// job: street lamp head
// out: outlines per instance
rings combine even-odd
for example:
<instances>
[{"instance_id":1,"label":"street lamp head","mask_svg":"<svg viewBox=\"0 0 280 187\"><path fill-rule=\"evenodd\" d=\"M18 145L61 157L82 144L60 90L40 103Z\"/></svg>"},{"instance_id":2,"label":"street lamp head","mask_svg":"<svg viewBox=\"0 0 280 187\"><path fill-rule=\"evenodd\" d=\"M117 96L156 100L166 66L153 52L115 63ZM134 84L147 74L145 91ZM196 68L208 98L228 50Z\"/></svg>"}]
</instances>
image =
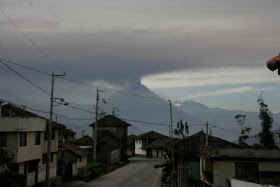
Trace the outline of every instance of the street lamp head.
<instances>
[{"instance_id":1,"label":"street lamp head","mask_svg":"<svg viewBox=\"0 0 280 187\"><path fill-rule=\"evenodd\" d=\"M274 57L273 58L268 61L267 60L267 65L268 69L272 70L270 71L276 71L274 70L279 69L280 65L280 55ZM278 73L279 75L279 72Z\"/></svg>"}]
</instances>

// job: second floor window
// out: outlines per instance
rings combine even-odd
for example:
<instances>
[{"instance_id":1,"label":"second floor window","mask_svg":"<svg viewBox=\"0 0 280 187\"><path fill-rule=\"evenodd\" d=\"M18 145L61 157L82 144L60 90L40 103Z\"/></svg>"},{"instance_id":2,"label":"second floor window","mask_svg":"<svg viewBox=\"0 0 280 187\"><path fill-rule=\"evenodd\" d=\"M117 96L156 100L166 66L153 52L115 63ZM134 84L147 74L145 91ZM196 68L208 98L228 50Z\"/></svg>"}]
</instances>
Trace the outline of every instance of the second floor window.
<instances>
[{"instance_id":1,"label":"second floor window","mask_svg":"<svg viewBox=\"0 0 280 187\"><path fill-rule=\"evenodd\" d=\"M7 147L7 133L3 132L0 132L0 147Z\"/></svg>"},{"instance_id":2,"label":"second floor window","mask_svg":"<svg viewBox=\"0 0 280 187\"><path fill-rule=\"evenodd\" d=\"M40 145L41 141L41 132L35 132L35 145Z\"/></svg>"},{"instance_id":3,"label":"second floor window","mask_svg":"<svg viewBox=\"0 0 280 187\"><path fill-rule=\"evenodd\" d=\"M21 148L22 146L26 146L27 138L27 133L25 132L21 132L20 135L20 144Z\"/></svg>"}]
</instances>

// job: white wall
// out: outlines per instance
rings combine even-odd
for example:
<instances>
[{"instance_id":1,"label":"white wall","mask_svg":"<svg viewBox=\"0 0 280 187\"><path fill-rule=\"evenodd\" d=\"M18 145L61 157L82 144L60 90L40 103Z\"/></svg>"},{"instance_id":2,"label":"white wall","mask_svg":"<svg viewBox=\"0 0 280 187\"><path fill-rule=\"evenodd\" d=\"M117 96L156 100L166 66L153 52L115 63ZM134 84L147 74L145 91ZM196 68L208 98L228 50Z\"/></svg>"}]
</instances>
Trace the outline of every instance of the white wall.
<instances>
[{"instance_id":1,"label":"white wall","mask_svg":"<svg viewBox=\"0 0 280 187\"><path fill-rule=\"evenodd\" d=\"M135 154L138 155L146 155L146 150L143 150L142 147L142 140L135 140Z\"/></svg>"},{"instance_id":2,"label":"white wall","mask_svg":"<svg viewBox=\"0 0 280 187\"><path fill-rule=\"evenodd\" d=\"M276 186L268 185L262 185L254 183L247 182L234 179L231 179L231 187L274 187Z\"/></svg>"},{"instance_id":3,"label":"white wall","mask_svg":"<svg viewBox=\"0 0 280 187\"><path fill-rule=\"evenodd\" d=\"M231 180L235 175L235 161L215 161L213 164L213 173L214 181L213 181L215 186L217 186L222 187L227 186L226 180L228 179Z\"/></svg>"}]
</instances>

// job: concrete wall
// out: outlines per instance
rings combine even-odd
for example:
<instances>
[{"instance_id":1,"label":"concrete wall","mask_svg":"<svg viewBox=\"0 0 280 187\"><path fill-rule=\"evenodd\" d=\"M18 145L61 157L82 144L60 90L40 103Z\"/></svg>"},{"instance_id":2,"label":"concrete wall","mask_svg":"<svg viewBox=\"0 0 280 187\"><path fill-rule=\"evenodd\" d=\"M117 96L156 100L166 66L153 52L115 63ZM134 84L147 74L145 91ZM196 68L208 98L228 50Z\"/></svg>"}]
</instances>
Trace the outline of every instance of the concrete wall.
<instances>
[{"instance_id":1,"label":"concrete wall","mask_svg":"<svg viewBox=\"0 0 280 187\"><path fill-rule=\"evenodd\" d=\"M221 186L219 187L226 186L227 186L226 181L228 178L229 180L235 177L235 163L238 161L215 161L213 164L213 176L214 180L213 182L215 186ZM275 162L277 161L272 162L268 162L260 161L258 163L259 172L280 172L280 162ZM246 161L246 163L250 163L250 161Z\"/></svg>"},{"instance_id":2,"label":"concrete wall","mask_svg":"<svg viewBox=\"0 0 280 187\"><path fill-rule=\"evenodd\" d=\"M43 160L40 160L38 164L38 182L42 182L45 181L46 171L46 164L43 164ZM53 160L50 164L50 178L53 178L57 176L57 167L56 169L57 161L57 154L53 155ZM27 173L27 186L31 186L35 185L35 172L30 172L32 173ZM27 162L21 162L23 163L19 163L19 174L23 174L24 176L24 171L25 163ZM28 167L28 163L27 166ZM28 170L28 168L26 169Z\"/></svg>"},{"instance_id":3,"label":"concrete wall","mask_svg":"<svg viewBox=\"0 0 280 187\"><path fill-rule=\"evenodd\" d=\"M259 171L268 172L280 172L280 162L259 162Z\"/></svg>"},{"instance_id":4,"label":"concrete wall","mask_svg":"<svg viewBox=\"0 0 280 187\"><path fill-rule=\"evenodd\" d=\"M135 140L135 154L138 155L142 155L146 156L147 152L146 154L146 150L142 149L142 140Z\"/></svg>"},{"instance_id":5,"label":"concrete wall","mask_svg":"<svg viewBox=\"0 0 280 187\"><path fill-rule=\"evenodd\" d=\"M234 179L231 179L231 187L275 187L277 186L267 185L262 185L254 183L247 182Z\"/></svg>"},{"instance_id":6,"label":"concrete wall","mask_svg":"<svg viewBox=\"0 0 280 187\"><path fill-rule=\"evenodd\" d=\"M46 120L39 118L28 118L12 117L14 118L6 117L1 117L0 120L0 131L3 132L13 132L17 131L21 132L36 131L46 131Z\"/></svg>"},{"instance_id":7,"label":"concrete wall","mask_svg":"<svg viewBox=\"0 0 280 187\"><path fill-rule=\"evenodd\" d=\"M230 180L234 177L235 177L235 161L215 161L213 164L213 176L214 180L213 182L215 186L216 187L226 187L227 185L226 181L227 179Z\"/></svg>"}]
</instances>

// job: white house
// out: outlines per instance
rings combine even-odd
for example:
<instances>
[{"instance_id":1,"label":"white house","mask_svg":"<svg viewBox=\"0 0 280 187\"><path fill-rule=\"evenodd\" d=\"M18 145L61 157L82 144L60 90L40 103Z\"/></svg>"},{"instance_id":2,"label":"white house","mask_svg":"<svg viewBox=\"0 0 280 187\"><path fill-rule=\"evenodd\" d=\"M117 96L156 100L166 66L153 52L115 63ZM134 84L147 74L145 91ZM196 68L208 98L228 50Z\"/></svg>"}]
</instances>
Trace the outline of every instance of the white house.
<instances>
[{"instance_id":1,"label":"white house","mask_svg":"<svg viewBox=\"0 0 280 187\"><path fill-rule=\"evenodd\" d=\"M168 139L169 137L166 136L159 133L153 131L149 131L149 132L142 134L135 138L135 155L142 156L147 156L147 152L146 149L150 144L156 140Z\"/></svg>"}]
</instances>

